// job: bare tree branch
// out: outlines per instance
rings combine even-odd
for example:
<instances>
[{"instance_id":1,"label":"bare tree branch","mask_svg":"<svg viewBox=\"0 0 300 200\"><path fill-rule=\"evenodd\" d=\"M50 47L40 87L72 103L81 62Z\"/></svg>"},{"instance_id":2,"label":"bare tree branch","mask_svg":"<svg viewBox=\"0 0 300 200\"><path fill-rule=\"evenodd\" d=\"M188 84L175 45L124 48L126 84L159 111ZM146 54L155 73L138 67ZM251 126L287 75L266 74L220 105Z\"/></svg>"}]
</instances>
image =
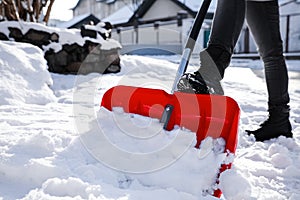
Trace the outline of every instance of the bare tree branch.
<instances>
[{"instance_id":1,"label":"bare tree branch","mask_svg":"<svg viewBox=\"0 0 300 200\"><path fill-rule=\"evenodd\" d=\"M32 22L37 22L40 20L40 16L42 12L43 8L47 8L47 11L43 21L47 23L49 20L51 11L54 1L55 0L50 0L50 4L48 0L0 0L0 15L5 18L3 19L10 20L15 20L13 21L20 20L26 21L28 20Z\"/></svg>"},{"instance_id":2,"label":"bare tree branch","mask_svg":"<svg viewBox=\"0 0 300 200\"><path fill-rule=\"evenodd\" d=\"M8 20L19 20L19 16L17 11L16 8L14 0L3 0L2 2L4 5L4 10L5 16L6 16Z\"/></svg>"},{"instance_id":3,"label":"bare tree branch","mask_svg":"<svg viewBox=\"0 0 300 200\"><path fill-rule=\"evenodd\" d=\"M47 9L47 11L43 21L47 24L49 20L51 11L53 5L55 0L50 0L50 3Z\"/></svg>"}]
</instances>

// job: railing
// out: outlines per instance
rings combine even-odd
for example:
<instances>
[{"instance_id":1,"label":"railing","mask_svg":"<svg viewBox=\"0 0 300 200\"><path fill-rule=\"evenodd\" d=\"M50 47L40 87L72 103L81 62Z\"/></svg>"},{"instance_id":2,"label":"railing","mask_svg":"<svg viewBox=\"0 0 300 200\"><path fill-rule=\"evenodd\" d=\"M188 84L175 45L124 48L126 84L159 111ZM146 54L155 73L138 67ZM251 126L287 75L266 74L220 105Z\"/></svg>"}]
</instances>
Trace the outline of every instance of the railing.
<instances>
[{"instance_id":1,"label":"railing","mask_svg":"<svg viewBox=\"0 0 300 200\"><path fill-rule=\"evenodd\" d=\"M184 19L180 25L177 20L175 20L164 22L158 22L136 26L126 27L121 27L113 30L112 37L120 42L124 47L129 46L145 46L155 46L158 48L169 45L169 46L176 45L177 53L181 53L181 51L193 21L193 19ZM300 12L295 14L283 15L280 18L281 35L284 47L284 53L300 53ZM245 25L235 48L235 53L244 54L252 53L257 54L257 48L249 30ZM209 38L210 26L211 21L208 20L200 32L195 51L198 53L200 48L201 49L205 47Z\"/></svg>"},{"instance_id":2,"label":"railing","mask_svg":"<svg viewBox=\"0 0 300 200\"><path fill-rule=\"evenodd\" d=\"M285 51L287 53L300 52L300 13L294 13L296 14L282 15L281 18L281 30L284 43Z\"/></svg>"},{"instance_id":3,"label":"railing","mask_svg":"<svg viewBox=\"0 0 300 200\"><path fill-rule=\"evenodd\" d=\"M175 21L161 22L156 22L152 24L145 24L134 27L133 26L129 27L120 27L116 29L113 30L112 37L117 40L122 44L124 45L131 44L157 44L155 45L164 44L180 44L182 43L181 26L178 26L177 21L173 20Z\"/></svg>"},{"instance_id":4,"label":"railing","mask_svg":"<svg viewBox=\"0 0 300 200\"><path fill-rule=\"evenodd\" d=\"M282 15L280 16L280 20L281 36L283 41L284 53L300 53L300 22L299 24L300 18L300 13L295 13L297 14ZM238 42L236 46L235 51L237 53L257 53L257 48L249 30L248 27L245 26L242 31Z\"/></svg>"},{"instance_id":5,"label":"railing","mask_svg":"<svg viewBox=\"0 0 300 200\"><path fill-rule=\"evenodd\" d=\"M153 48L165 50L175 54L181 54L184 45L189 31L193 22L193 18L189 18L181 21L175 20L168 21L164 22L156 22L149 24L143 24L138 26L124 27L113 29L112 34L112 38L119 41L122 45L126 52L130 48ZM202 28L199 35L195 48L194 52L198 52L205 47L208 39L207 34L210 30L210 26L206 24L211 22L208 19L205 24Z\"/></svg>"}]
</instances>

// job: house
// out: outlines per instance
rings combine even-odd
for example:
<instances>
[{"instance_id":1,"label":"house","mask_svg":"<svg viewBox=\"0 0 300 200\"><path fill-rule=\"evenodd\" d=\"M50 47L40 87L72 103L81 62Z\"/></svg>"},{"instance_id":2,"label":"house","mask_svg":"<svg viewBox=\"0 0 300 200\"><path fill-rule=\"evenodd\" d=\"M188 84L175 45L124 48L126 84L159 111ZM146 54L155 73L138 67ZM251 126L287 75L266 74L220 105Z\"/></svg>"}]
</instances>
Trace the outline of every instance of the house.
<instances>
[{"instance_id":1,"label":"house","mask_svg":"<svg viewBox=\"0 0 300 200\"><path fill-rule=\"evenodd\" d=\"M121 9L117 11L113 14L103 19L105 21L109 21L116 27L123 26L121 27L127 26L131 26L136 25L137 21L140 24L152 24L156 22L163 22L170 21L178 19L178 14L186 14L185 18L194 18L202 2L201 0L157 0L144 0L142 4L135 10L132 9L132 5L129 4ZM211 6L208 13L206 17L208 19L212 19L215 6Z\"/></svg>"},{"instance_id":2,"label":"house","mask_svg":"<svg viewBox=\"0 0 300 200\"><path fill-rule=\"evenodd\" d=\"M131 8L130 4L120 9L113 14L101 20L111 22L115 29L113 32L113 38L119 40L122 44L124 53L135 52L133 49L138 49L139 52L150 54L160 54L169 53L167 54L181 53L184 42L193 22L193 19L197 13L202 1L200 0L144 0L140 6L134 11ZM214 0L206 16L204 29L200 33L200 46L205 46L207 42L209 34L209 29L215 8L216 1Z\"/></svg>"},{"instance_id":3,"label":"house","mask_svg":"<svg viewBox=\"0 0 300 200\"><path fill-rule=\"evenodd\" d=\"M177 53L181 53L184 42L193 22L193 20L203 0L79 0L76 6L73 8L74 16L88 12L93 13L102 21L108 21L113 25L112 38L116 39L123 45L125 53L134 49L156 48L156 53L161 53L157 48ZM296 52L300 52L300 23L300 0L279 0L281 17L280 18L281 32L284 45L284 50L289 53ZM235 53L241 54L248 53L253 53L257 55L257 48L249 30L245 24L235 49ZM203 48L207 45L214 11L218 0L213 0L208 13L206 16L205 23L200 32L197 43L199 49Z\"/></svg>"},{"instance_id":4,"label":"house","mask_svg":"<svg viewBox=\"0 0 300 200\"><path fill-rule=\"evenodd\" d=\"M192 24L194 18L203 0L79 0L73 10L74 17L83 15L87 13L91 13L104 22L109 22L113 25L112 38L119 40L123 46L123 50L127 51L127 47L142 48L151 46L155 46L163 49L166 47L169 52L181 53L183 44ZM206 17L206 29L200 33L202 39L200 40L201 46L206 45L209 34L209 27L211 23L215 7L216 7L216 0L214 0ZM161 51L156 50L155 53L160 53Z\"/></svg>"},{"instance_id":5,"label":"house","mask_svg":"<svg viewBox=\"0 0 300 200\"><path fill-rule=\"evenodd\" d=\"M78 0L78 1L74 8L72 8L74 17L88 14L92 14L99 19L103 21L108 21L116 26L132 25L133 21L138 17L141 22L141 18L150 19L154 21L158 19L161 21L166 21L173 17L176 17L176 13L180 10L184 10L188 12L190 16L194 17L198 10L203 0L171 0L171 5L169 0L108 0ZM211 16L215 7L216 2L217 1L213 0L213 5L209 12ZM151 13L149 11L151 7Z\"/></svg>"}]
</instances>

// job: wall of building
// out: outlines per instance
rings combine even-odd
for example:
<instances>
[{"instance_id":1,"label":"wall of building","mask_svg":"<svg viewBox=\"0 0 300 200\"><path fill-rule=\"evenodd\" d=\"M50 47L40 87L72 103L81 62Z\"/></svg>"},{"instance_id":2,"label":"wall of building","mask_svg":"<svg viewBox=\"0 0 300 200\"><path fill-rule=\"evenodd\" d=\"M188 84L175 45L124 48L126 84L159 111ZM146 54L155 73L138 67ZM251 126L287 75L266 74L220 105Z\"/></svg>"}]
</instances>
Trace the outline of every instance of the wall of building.
<instances>
[{"instance_id":1,"label":"wall of building","mask_svg":"<svg viewBox=\"0 0 300 200\"><path fill-rule=\"evenodd\" d=\"M152 5L151 9L141 18L144 20L156 19L169 17L176 16L178 11L183 10L179 6L174 3L170 3L170 1L166 0L159 0L161 1L157 1Z\"/></svg>"},{"instance_id":2,"label":"wall of building","mask_svg":"<svg viewBox=\"0 0 300 200\"><path fill-rule=\"evenodd\" d=\"M181 43L181 39L182 27L178 27L177 25L177 21L173 21L172 23L161 23L158 28L155 28L153 24L139 26L137 30L132 27L130 27L122 29L120 33L113 31L112 38L119 40L124 44L145 44L176 43Z\"/></svg>"},{"instance_id":3,"label":"wall of building","mask_svg":"<svg viewBox=\"0 0 300 200\"><path fill-rule=\"evenodd\" d=\"M137 30L132 27L122 28L119 33L114 29L112 33L112 38L119 41L122 44L123 48L122 52L127 52L132 49L132 45L137 47L135 49L152 47L158 49L163 49L174 53L181 54L184 47L185 43L193 22L193 18L189 18L184 20L182 26L178 26L177 22L176 20L169 22L161 22L159 26L156 29L153 24L139 26ZM205 31L209 31L209 24L212 22L208 20L209 21L205 21L205 24L201 30L194 50L194 54L199 54L200 51L205 47L207 40L205 36ZM129 50L125 50L128 46ZM159 50L158 53L162 53Z\"/></svg>"},{"instance_id":4,"label":"wall of building","mask_svg":"<svg viewBox=\"0 0 300 200\"><path fill-rule=\"evenodd\" d=\"M294 2L281 7L280 8L280 30L283 43L283 48L286 53L300 52L300 22L299 24L300 18L300 4L298 3L294 3ZM245 40L247 36L246 35L246 26L245 26L242 31L239 39L236 46L235 51L237 53L257 53L257 47L251 34L250 32L249 45L249 49L246 48Z\"/></svg>"},{"instance_id":5,"label":"wall of building","mask_svg":"<svg viewBox=\"0 0 300 200\"><path fill-rule=\"evenodd\" d=\"M126 5L130 5L132 4L132 0L119 0L114 3L108 4L104 2L98 2L95 0L81 0L80 4L74 10L74 16L82 15L88 13L94 14L97 18L102 19L112 14ZM136 7L132 5L132 9L136 9ZM143 0L140 0L136 2L138 3L142 1Z\"/></svg>"},{"instance_id":6,"label":"wall of building","mask_svg":"<svg viewBox=\"0 0 300 200\"><path fill-rule=\"evenodd\" d=\"M281 32L284 44L285 50L285 51L290 52L300 52L300 22L299 24L300 18L300 3L290 3L286 5L281 7L280 9L281 19L280 17Z\"/></svg>"},{"instance_id":7,"label":"wall of building","mask_svg":"<svg viewBox=\"0 0 300 200\"><path fill-rule=\"evenodd\" d=\"M187 34L188 27L182 26L178 27L176 21L168 23L160 23L159 29L155 29L153 24L145 26L140 26L137 31L132 27L122 29L120 34L113 30L113 38L120 41L122 45L137 44L144 45L167 44L182 44L183 39L182 35ZM280 7L280 23L282 39L283 39L284 51L289 52L300 52L300 3L291 3L284 6ZM155 2L149 11L143 16L142 20L157 19L176 15L181 8L175 4L165 0L160 0ZM235 49L235 53L257 53L257 47L251 34L249 32L250 37L248 39L246 25L242 31ZM108 5L104 3L97 3L95 1L89 0L97 4L97 6L93 6L97 16L102 16L99 14L107 15L111 12L112 13L124 6L125 3L130 4L133 0L116 1L115 4ZM205 47L204 36L201 36L199 40L201 48ZM83 2L88 2L88 0L82 0ZM203 34L204 30L199 34Z\"/></svg>"}]
</instances>

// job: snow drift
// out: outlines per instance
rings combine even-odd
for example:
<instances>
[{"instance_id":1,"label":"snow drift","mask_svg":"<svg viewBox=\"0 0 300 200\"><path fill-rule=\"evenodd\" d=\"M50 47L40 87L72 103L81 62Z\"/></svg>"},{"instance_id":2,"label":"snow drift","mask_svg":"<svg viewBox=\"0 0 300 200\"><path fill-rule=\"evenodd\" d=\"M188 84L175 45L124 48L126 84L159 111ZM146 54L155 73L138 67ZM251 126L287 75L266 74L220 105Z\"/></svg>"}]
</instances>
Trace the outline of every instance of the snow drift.
<instances>
[{"instance_id":1,"label":"snow drift","mask_svg":"<svg viewBox=\"0 0 300 200\"><path fill-rule=\"evenodd\" d=\"M28 44L22 44L11 42L0 42L0 81L1 79L0 91L1 95L0 100L0 104L18 104L22 103L35 104L46 104L55 101L55 97L52 90L49 87L53 82L49 73L47 70L47 65L46 61L43 56L43 52L38 48L32 45Z\"/></svg>"},{"instance_id":2,"label":"snow drift","mask_svg":"<svg viewBox=\"0 0 300 200\"><path fill-rule=\"evenodd\" d=\"M111 112L99 107L103 93L109 88L119 83L129 83L136 86L146 86L167 89L171 87L179 57L160 57L164 60L135 56L122 56L122 71L117 74L91 74L84 76L49 74L46 69L45 62L40 50L27 44L4 42L0 44L1 52L0 57L1 81L0 100L0 200L21 199L31 200L46 199L53 200L57 199L146 200L160 199L185 200L211 200L216 198L209 195L210 188L214 188L215 175L208 177L208 173L203 174L203 169L208 170L202 161L211 162L217 166L224 161L224 154L218 154L217 147L206 152L193 148L194 134L186 130L176 129L169 132L153 132L150 128L148 134L158 133L150 140L139 143L120 132L113 122L113 118L117 116L122 126L132 133L136 132L136 126L130 126L129 121L140 127L145 127L150 119L125 113L118 109ZM232 200L247 199L245 200L259 199L294 200L299 199L300 149L299 135L300 131L300 109L299 72L291 73L290 85L291 95L291 120L295 138L279 138L264 142L255 142L252 137L246 135L243 130L261 122L266 116L266 101L265 86L260 72L247 68L241 68L241 64L249 66L257 63L247 62L235 63L237 67L229 68L224 80L225 92L235 99L242 109L239 134L239 142L232 168L221 174L219 187L223 190L223 199ZM95 147L106 150L94 136L98 134L99 126L108 132L109 139L113 144L130 152L150 153L157 149L161 149L177 135L181 138L179 146L187 148L180 158L155 173L145 173L135 174L113 169L102 162L93 155L82 140L84 136ZM79 135L74 118L73 104L93 110L91 123L86 126L86 131ZM202 145L209 147L215 142L209 139ZM80 98L74 100L74 90L79 90ZM153 121L153 128L159 127L158 121ZM106 151L108 157L118 160ZM299 65L299 61L294 61L293 65ZM47 86L53 82L52 90ZM165 160L158 156L157 160ZM83 113L83 118L88 116Z\"/></svg>"}]
</instances>

